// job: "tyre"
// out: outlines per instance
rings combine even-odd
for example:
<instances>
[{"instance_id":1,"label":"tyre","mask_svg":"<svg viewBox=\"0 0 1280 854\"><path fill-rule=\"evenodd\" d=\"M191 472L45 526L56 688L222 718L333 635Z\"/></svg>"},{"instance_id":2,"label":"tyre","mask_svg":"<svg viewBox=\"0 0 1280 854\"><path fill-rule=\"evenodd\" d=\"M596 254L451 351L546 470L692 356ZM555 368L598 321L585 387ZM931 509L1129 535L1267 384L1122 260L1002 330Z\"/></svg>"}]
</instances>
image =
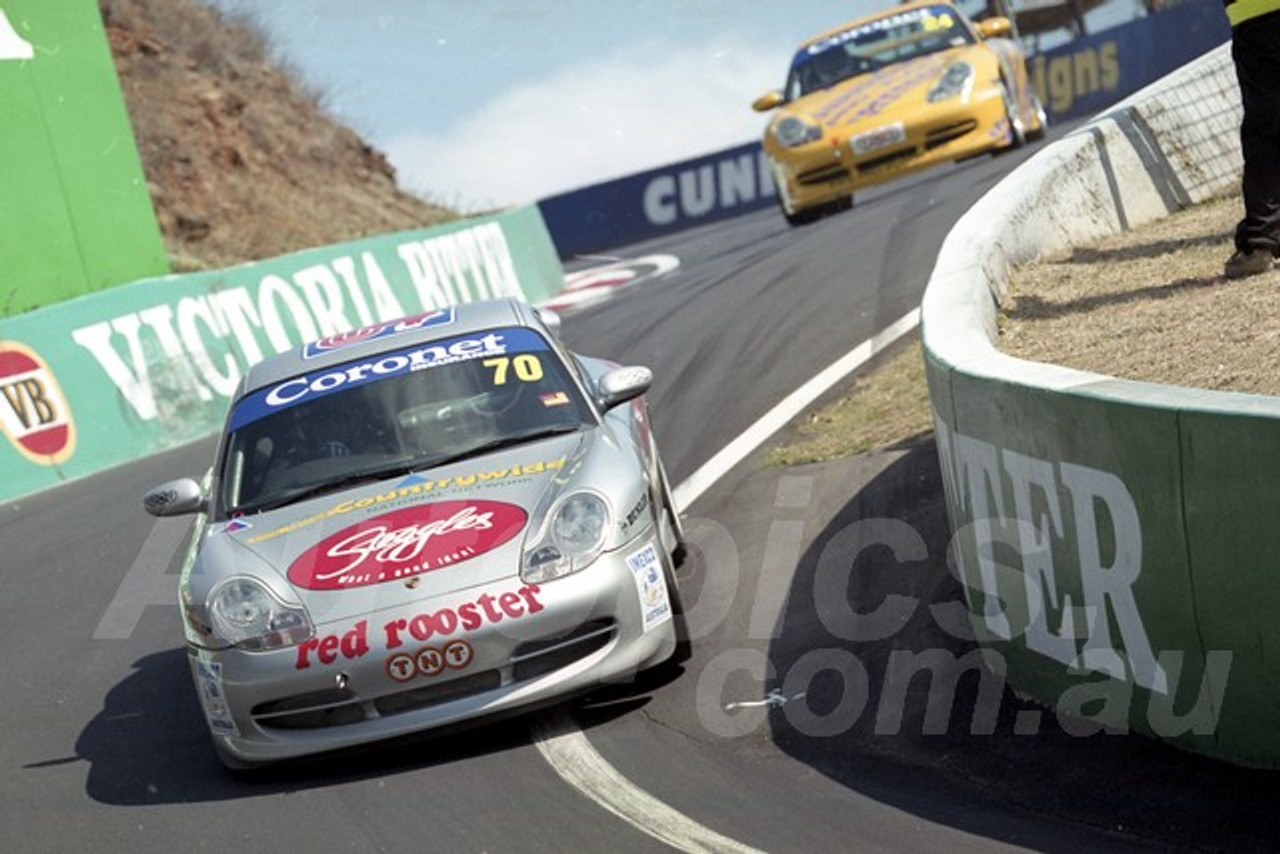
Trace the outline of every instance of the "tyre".
<instances>
[{"instance_id":1,"label":"tyre","mask_svg":"<svg viewBox=\"0 0 1280 854\"><path fill-rule=\"evenodd\" d=\"M661 538L670 555L673 569L681 566L686 559L688 551L682 522L676 509L665 470L659 461L658 475L659 479L659 504L661 515L658 521Z\"/></svg>"},{"instance_id":2,"label":"tyre","mask_svg":"<svg viewBox=\"0 0 1280 854\"><path fill-rule=\"evenodd\" d=\"M1027 141L1038 141L1046 137L1048 121L1047 112L1038 94L1033 94L1033 110L1036 116L1036 129L1025 132L1025 137Z\"/></svg>"},{"instance_id":3,"label":"tyre","mask_svg":"<svg viewBox=\"0 0 1280 854\"><path fill-rule=\"evenodd\" d=\"M811 224L819 219L824 211L821 207L811 208L797 211L793 213L788 212L780 198L779 203L779 207L788 225L792 227L798 227Z\"/></svg>"},{"instance_id":4,"label":"tyre","mask_svg":"<svg viewBox=\"0 0 1280 854\"><path fill-rule=\"evenodd\" d=\"M1005 152L1017 150L1025 145L1027 140L1025 126L1022 120L1016 101L1008 84L1002 80L1001 90L1004 107L1012 138L1012 142L1007 146L995 150L991 153L996 156Z\"/></svg>"}]
</instances>

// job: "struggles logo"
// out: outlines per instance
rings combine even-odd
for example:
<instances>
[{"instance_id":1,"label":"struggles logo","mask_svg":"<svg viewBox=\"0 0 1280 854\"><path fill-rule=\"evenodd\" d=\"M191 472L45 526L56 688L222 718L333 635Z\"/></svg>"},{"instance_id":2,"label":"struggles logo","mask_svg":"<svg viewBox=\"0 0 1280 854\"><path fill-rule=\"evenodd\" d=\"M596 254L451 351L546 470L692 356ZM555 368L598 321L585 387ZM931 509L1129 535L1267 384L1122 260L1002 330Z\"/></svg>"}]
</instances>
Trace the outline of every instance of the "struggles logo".
<instances>
[{"instance_id":1,"label":"struggles logo","mask_svg":"<svg viewBox=\"0 0 1280 854\"><path fill-rule=\"evenodd\" d=\"M507 542L524 528L526 513L517 506L498 502L476 501L445 501L415 506L383 515L347 528L327 538L302 554L289 568L289 579L301 587L316 590L341 589L403 579L476 557Z\"/></svg>"}]
</instances>

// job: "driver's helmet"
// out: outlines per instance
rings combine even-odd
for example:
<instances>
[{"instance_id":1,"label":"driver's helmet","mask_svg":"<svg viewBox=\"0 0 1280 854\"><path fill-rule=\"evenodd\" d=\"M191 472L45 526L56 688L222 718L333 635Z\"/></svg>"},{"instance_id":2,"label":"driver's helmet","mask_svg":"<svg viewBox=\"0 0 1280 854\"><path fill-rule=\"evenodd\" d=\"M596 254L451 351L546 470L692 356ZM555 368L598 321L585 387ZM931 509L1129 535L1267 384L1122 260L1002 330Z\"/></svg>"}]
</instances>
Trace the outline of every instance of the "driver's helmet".
<instances>
[{"instance_id":1,"label":"driver's helmet","mask_svg":"<svg viewBox=\"0 0 1280 854\"><path fill-rule=\"evenodd\" d=\"M817 84L824 87L838 82L848 76L850 65L848 56L842 48L837 47L825 51L815 56L810 64L813 77Z\"/></svg>"}]
</instances>

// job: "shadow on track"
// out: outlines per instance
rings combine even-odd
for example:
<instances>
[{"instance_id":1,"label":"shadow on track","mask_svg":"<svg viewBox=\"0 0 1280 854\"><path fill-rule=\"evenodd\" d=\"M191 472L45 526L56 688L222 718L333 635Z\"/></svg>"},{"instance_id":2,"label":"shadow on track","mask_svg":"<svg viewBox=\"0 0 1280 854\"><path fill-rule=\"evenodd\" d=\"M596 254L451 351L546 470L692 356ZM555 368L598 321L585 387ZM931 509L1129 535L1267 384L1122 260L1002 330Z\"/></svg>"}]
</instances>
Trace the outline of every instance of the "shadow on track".
<instances>
[{"instance_id":1,"label":"shadow on track","mask_svg":"<svg viewBox=\"0 0 1280 854\"><path fill-rule=\"evenodd\" d=\"M1139 735L1109 732L1017 698L998 674L984 666L967 626L962 586L946 567L948 528L935 446L931 438L906 446L906 453L855 494L805 551L788 595L783 631L769 648L778 676L765 687L790 697L798 685L785 677L796 669L814 671L815 651L824 652L827 669L813 672L801 708L777 707L768 713L772 739L780 749L849 788L934 821L1000 839L1000 814L1019 812L1055 822L1113 832L1123 839L1203 850L1272 850L1280 831L1280 773L1247 769L1191 754ZM875 532L857 528L871 519L904 523L922 538L926 555L876 544ZM1043 838L1016 841L1043 850L1064 850L1047 822ZM844 600L829 609L832 576L847 580ZM892 540L903 528L888 528Z\"/></svg>"},{"instance_id":2,"label":"shadow on track","mask_svg":"<svg viewBox=\"0 0 1280 854\"><path fill-rule=\"evenodd\" d=\"M415 771L517 748L530 742L527 724L515 719L391 740L364 748L339 751L262 768L247 775L229 773L215 757L192 684L184 649L178 648L146 656L135 663L133 672L106 695L103 707L77 738L74 757L53 759L24 766L24 772L74 761L88 761L91 766L87 779L87 795L104 804L128 806L218 801L303 790Z\"/></svg>"}]
</instances>

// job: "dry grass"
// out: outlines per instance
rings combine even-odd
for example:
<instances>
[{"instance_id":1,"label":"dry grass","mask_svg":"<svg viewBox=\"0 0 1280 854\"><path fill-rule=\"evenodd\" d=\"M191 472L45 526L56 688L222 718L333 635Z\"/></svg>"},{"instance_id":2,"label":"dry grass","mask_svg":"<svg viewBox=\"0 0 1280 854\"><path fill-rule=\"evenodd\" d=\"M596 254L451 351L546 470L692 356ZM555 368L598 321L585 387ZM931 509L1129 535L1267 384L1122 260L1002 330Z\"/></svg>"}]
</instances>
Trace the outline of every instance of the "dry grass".
<instances>
[{"instance_id":1,"label":"dry grass","mask_svg":"<svg viewBox=\"0 0 1280 854\"><path fill-rule=\"evenodd\" d=\"M1180 386L1276 395L1280 392L1280 269L1244 280L1229 281L1222 277L1223 263L1233 250L1231 235L1241 210L1238 196L1229 195L1071 252L1014 269L1000 319L1000 349L1010 355L1119 377ZM858 378L849 395L811 417L766 458L769 465L789 465L839 458L897 444L928 432L932 428L917 335L910 337L873 370Z\"/></svg>"},{"instance_id":2,"label":"dry grass","mask_svg":"<svg viewBox=\"0 0 1280 854\"><path fill-rule=\"evenodd\" d=\"M1007 304L1002 308L1000 350L1020 358L1062 365L1113 376L1179 386L1280 395L1280 286L1280 270L1233 282L1222 277L1223 263L1233 250L1231 235L1240 213L1240 200L1235 195L1202 204L1151 224L1013 271Z\"/></svg>"},{"instance_id":3,"label":"dry grass","mask_svg":"<svg viewBox=\"0 0 1280 854\"><path fill-rule=\"evenodd\" d=\"M787 443L771 450L766 459L766 465L794 465L845 457L900 443L929 432L932 425L918 333L899 341L877 360L870 370L856 379L852 389L838 401L819 410L796 428Z\"/></svg>"}]
</instances>

